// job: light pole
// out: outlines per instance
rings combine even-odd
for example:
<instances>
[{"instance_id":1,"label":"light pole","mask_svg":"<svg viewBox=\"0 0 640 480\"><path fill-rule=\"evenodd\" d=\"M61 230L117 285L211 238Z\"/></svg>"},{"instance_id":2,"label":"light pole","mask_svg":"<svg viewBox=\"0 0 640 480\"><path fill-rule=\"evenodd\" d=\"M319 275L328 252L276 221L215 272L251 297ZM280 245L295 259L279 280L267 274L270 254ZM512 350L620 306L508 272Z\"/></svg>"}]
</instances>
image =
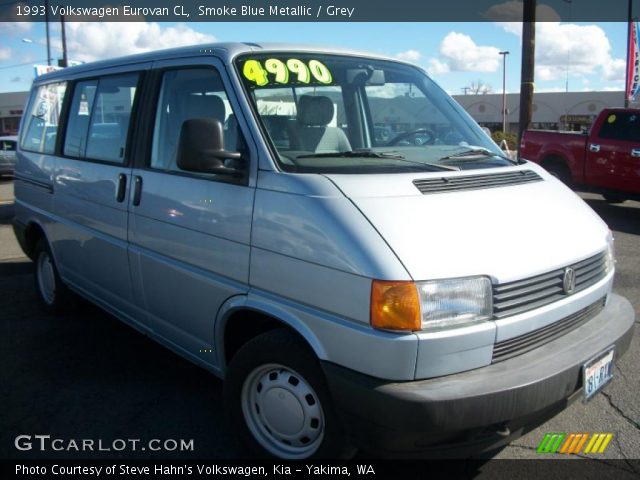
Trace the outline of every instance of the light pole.
<instances>
[{"instance_id":1,"label":"light pole","mask_svg":"<svg viewBox=\"0 0 640 480\"><path fill-rule=\"evenodd\" d=\"M506 56L511 52L507 51L500 51L499 54L503 56L503 87L502 92L503 90L502 107L502 125L503 137L506 133Z\"/></svg>"}]
</instances>

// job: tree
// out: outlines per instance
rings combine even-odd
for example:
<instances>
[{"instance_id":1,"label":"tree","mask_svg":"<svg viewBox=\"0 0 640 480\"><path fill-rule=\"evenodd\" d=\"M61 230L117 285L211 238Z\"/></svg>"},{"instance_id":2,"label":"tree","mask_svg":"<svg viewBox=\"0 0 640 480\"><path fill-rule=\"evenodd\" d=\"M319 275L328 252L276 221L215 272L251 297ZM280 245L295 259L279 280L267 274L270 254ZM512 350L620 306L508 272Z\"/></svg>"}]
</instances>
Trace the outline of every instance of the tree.
<instances>
[{"instance_id":1,"label":"tree","mask_svg":"<svg viewBox=\"0 0 640 480\"><path fill-rule=\"evenodd\" d=\"M489 94L493 92L491 85L486 83L481 80L475 80L477 81L472 81L468 87L465 87L465 90L469 92L469 94L476 95L483 94L481 95Z\"/></svg>"}]
</instances>

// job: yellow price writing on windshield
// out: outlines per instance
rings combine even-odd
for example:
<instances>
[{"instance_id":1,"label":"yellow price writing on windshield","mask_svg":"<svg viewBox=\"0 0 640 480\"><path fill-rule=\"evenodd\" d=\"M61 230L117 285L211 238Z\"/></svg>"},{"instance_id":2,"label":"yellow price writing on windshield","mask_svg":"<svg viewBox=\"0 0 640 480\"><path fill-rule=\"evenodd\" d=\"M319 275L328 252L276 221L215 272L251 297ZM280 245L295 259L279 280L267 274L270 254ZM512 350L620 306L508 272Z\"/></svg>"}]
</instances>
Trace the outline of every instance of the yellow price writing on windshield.
<instances>
[{"instance_id":1,"label":"yellow price writing on windshield","mask_svg":"<svg viewBox=\"0 0 640 480\"><path fill-rule=\"evenodd\" d=\"M325 64L317 60L310 60L307 64L301 60L293 58L286 60L286 62L276 58L268 58L262 64L259 60L252 59L245 61L242 71L245 78L259 86L265 86L271 83L283 84L287 84L292 82L304 84L308 84L313 80L318 83L323 84L329 84L333 81L331 73Z\"/></svg>"}]
</instances>

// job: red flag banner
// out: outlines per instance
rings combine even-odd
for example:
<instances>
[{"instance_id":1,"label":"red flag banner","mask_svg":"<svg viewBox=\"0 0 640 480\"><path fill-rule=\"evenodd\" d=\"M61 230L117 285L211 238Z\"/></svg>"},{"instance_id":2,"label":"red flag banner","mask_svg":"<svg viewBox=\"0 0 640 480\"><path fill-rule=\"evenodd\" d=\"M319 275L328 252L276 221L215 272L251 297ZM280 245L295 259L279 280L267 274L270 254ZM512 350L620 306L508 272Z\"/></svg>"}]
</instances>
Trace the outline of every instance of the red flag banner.
<instances>
[{"instance_id":1,"label":"red flag banner","mask_svg":"<svg viewBox=\"0 0 640 480\"><path fill-rule=\"evenodd\" d=\"M629 22L629 28L628 65L627 80L626 85L627 87L626 98L633 103L640 92L640 40L639 22Z\"/></svg>"}]
</instances>

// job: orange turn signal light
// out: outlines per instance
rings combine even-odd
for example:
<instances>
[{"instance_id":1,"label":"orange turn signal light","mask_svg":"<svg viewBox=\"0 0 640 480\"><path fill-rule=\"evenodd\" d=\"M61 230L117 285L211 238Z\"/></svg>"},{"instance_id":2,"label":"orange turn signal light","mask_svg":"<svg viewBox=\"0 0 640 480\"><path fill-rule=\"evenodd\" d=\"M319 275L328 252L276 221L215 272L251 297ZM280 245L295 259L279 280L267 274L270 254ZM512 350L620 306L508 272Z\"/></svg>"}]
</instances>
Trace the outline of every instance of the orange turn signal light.
<instances>
[{"instance_id":1,"label":"orange turn signal light","mask_svg":"<svg viewBox=\"0 0 640 480\"><path fill-rule=\"evenodd\" d=\"M371 294L370 323L376 329L415 331L421 329L421 313L419 295L415 283L404 281L389 281L373 280Z\"/></svg>"}]
</instances>

